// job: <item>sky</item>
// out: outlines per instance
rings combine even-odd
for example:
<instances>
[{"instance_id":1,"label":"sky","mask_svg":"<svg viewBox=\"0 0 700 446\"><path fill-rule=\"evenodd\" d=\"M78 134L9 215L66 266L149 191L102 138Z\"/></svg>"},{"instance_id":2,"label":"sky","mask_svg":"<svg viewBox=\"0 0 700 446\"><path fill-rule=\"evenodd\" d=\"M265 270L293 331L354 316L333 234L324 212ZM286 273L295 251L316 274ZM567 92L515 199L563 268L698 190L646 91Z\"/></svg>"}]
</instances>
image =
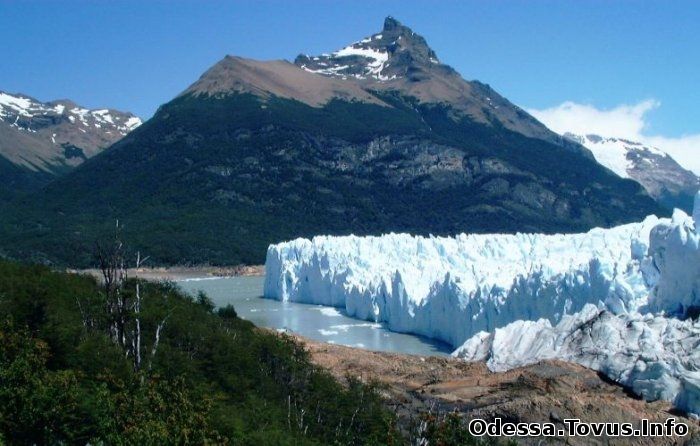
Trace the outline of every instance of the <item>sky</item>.
<instances>
[{"instance_id":1,"label":"sky","mask_svg":"<svg viewBox=\"0 0 700 446\"><path fill-rule=\"evenodd\" d=\"M145 119L197 79L206 69L228 54L259 59L293 59L299 53L317 54L335 50L380 30L385 16L391 15L425 37L443 63L451 65L467 79L479 79L557 131L581 130L657 144L700 174L700 37L700 0L613 0L350 1L332 0L294 1L101 1L97 0L23 1L0 0L0 91L24 93L44 101L67 97L89 108L106 107L131 111Z\"/></svg>"}]
</instances>

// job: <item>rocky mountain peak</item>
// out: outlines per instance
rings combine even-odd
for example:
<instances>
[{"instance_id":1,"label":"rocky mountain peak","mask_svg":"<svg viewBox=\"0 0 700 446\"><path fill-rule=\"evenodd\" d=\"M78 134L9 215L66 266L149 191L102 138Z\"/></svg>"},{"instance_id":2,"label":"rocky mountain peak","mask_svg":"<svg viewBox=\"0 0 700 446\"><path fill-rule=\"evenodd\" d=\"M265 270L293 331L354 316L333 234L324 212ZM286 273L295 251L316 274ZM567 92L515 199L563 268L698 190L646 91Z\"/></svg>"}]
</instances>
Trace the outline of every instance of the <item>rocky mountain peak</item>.
<instances>
[{"instance_id":1,"label":"rocky mountain peak","mask_svg":"<svg viewBox=\"0 0 700 446\"><path fill-rule=\"evenodd\" d=\"M400 28L408 28L403 26L400 22L391 16L387 16L385 19L383 29L384 32L389 32L395 29Z\"/></svg>"},{"instance_id":2,"label":"rocky mountain peak","mask_svg":"<svg viewBox=\"0 0 700 446\"><path fill-rule=\"evenodd\" d=\"M296 65L309 72L330 76L363 80L386 81L404 78L412 78L416 80L422 78L421 74L435 67L443 67L440 63L435 52L429 47L425 39L397 20L390 16L385 19L382 31L358 41L330 54L323 54L319 56L299 55L295 61Z\"/></svg>"},{"instance_id":3,"label":"rocky mountain peak","mask_svg":"<svg viewBox=\"0 0 700 446\"><path fill-rule=\"evenodd\" d=\"M477 81L467 81L451 67L441 63L424 38L394 18L390 16L385 19L382 30L332 53L317 56L301 55L296 58L295 65L307 72L340 81L346 81L346 85L358 86L368 91L398 91L401 95L415 98L422 103L447 104L455 111L454 118L461 116L482 124L489 125L496 123L510 130L559 145L590 158L592 154L582 147L552 132L521 109L510 102L488 86Z\"/></svg>"},{"instance_id":4,"label":"rocky mountain peak","mask_svg":"<svg viewBox=\"0 0 700 446\"><path fill-rule=\"evenodd\" d=\"M384 43L392 42L386 48L393 56L397 56L403 53L410 55L413 61L420 64L435 64L439 63L436 53L429 47L426 40L420 35L413 32L411 28L405 26L391 16L385 19L382 35Z\"/></svg>"}]
</instances>

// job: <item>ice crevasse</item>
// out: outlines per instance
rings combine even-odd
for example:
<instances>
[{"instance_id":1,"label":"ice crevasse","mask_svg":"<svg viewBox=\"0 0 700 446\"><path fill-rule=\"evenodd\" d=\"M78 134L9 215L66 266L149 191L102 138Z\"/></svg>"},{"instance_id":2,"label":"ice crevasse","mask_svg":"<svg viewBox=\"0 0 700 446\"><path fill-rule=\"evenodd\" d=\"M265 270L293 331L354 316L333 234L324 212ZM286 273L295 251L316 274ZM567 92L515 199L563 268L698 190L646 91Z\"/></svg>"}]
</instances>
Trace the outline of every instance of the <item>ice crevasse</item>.
<instances>
[{"instance_id":1,"label":"ice crevasse","mask_svg":"<svg viewBox=\"0 0 700 446\"><path fill-rule=\"evenodd\" d=\"M264 295L269 298L343 307L349 316L386 323L391 330L414 333L442 340L457 348L454 355L470 360L485 360L492 370L503 370L551 358L567 359L600 371L649 400L664 398L691 414L700 414L700 323L695 322L700 307L700 222L700 193L691 218L678 209L670 220L651 216L640 222L607 229L597 228L583 234L552 235L534 234L463 234L453 237L421 237L394 233L377 237L317 237L272 245L268 248Z\"/></svg>"}]
</instances>

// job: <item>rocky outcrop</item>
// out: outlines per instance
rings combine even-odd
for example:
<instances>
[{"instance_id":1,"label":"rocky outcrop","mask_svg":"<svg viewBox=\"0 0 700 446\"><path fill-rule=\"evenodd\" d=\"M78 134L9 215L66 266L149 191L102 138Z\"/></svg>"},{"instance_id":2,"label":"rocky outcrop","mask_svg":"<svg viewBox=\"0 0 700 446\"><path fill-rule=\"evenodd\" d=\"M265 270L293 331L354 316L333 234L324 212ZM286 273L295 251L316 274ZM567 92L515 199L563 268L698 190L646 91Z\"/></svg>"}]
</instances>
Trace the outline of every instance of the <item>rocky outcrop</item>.
<instances>
[{"instance_id":1,"label":"rocky outcrop","mask_svg":"<svg viewBox=\"0 0 700 446\"><path fill-rule=\"evenodd\" d=\"M639 428L642 418L661 423L670 417L689 425L690 431L686 437L665 437L601 438L561 436L544 440L548 443L578 445L607 444L662 445L692 444L700 435L700 428L697 421L671 414L670 404L661 400L651 403L631 397L622 387L612 384L596 372L576 364L549 360L504 372L490 372L483 362L469 363L455 359L374 352L302 339L309 351L312 361L329 370L341 381L351 377L367 382L377 382L381 385L388 405L399 416L399 427L412 434L421 416L428 414L435 419L443 419L447 414L456 413L466 421L477 417L491 421L497 418L512 422L554 422L558 428L566 427L563 420L573 418L591 422L629 422ZM542 437L518 438L518 444L539 445L543 443Z\"/></svg>"}]
</instances>

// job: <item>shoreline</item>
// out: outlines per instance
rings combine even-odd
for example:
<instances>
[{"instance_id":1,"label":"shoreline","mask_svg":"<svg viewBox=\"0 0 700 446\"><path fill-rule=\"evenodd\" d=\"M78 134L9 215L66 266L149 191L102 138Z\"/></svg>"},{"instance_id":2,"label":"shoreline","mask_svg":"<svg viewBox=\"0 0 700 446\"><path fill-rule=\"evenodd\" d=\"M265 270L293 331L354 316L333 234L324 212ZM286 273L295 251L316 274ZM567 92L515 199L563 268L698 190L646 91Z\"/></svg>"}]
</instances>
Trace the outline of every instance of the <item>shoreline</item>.
<instances>
[{"instance_id":1,"label":"shoreline","mask_svg":"<svg viewBox=\"0 0 700 446\"><path fill-rule=\"evenodd\" d=\"M248 276L264 276L264 265L239 265L235 266L202 266L186 267L182 266L164 267L154 267L130 268L126 271L129 277L138 277L142 279L153 281L159 281L164 280L169 281L202 280L231 277ZM100 278L101 274L100 270L96 268L78 270L74 269L65 270L70 273L91 275Z\"/></svg>"}]
</instances>

